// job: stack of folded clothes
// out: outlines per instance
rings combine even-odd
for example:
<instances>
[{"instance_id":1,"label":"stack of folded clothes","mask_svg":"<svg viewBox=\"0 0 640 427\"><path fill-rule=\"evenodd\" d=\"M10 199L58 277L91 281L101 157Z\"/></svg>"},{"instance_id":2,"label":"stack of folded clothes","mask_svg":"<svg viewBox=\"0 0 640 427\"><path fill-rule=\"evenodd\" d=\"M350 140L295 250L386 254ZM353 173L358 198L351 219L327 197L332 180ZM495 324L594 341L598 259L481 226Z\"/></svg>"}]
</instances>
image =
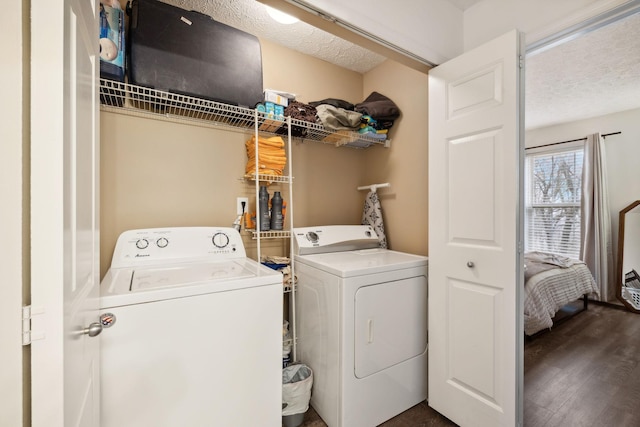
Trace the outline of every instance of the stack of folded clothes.
<instances>
[{"instance_id":1,"label":"stack of folded clothes","mask_svg":"<svg viewBox=\"0 0 640 427\"><path fill-rule=\"evenodd\" d=\"M259 137L258 140L258 174L282 176L284 168L286 164L286 155L284 147L285 145L283 139L278 136L267 138ZM255 144L255 135L250 139L245 142L248 160L246 167L246 174L251 175L256 173Z\"/></svg>"},{"instance_id":2,"label":"stack of folded clothes","mask_svg":"<svg viewBox=\"0 0 640 427\"><path fill-rule=\"evenodd\" d=\"M388 137L388 132L401 113L397 105L389 98L377 92L373 92L362 102L354 105L346 101L334 98L330 98L309 103L317 109L317 123L323 126L327 130L336 132L351 131L368 138L359 138L346 143L346 145L358 147L367 147L372 144L371 140L385 141Z\"/></svg>"},{"instance_id":3,"label":"stack of folded clothes","mask_svg":"<svg viewBox=\"0 0 640 427\"><path fill-rule=\"evenodd\" d=\"M364 126L361 126L359 133L374 136L384 134L393 126L394 122L401 114L400 110L392 100L385 96L377 92L372 92L363 102L355 105L355 110L363 114L363 122Z\"/></svg>"},{"instance_id":4,"label":"stack of folded clothes","mask_svg":"<svg viewBox=\"0 0 640 427\"><path fill-rule=\"evenodd\" d=\"M376 139L382 140L386 140L388 131L388 128L381 127L375 119L368 115L362 115L361 123L357 132L361 134L365 134L369 137Z\"/></svg>"}]
</instances>

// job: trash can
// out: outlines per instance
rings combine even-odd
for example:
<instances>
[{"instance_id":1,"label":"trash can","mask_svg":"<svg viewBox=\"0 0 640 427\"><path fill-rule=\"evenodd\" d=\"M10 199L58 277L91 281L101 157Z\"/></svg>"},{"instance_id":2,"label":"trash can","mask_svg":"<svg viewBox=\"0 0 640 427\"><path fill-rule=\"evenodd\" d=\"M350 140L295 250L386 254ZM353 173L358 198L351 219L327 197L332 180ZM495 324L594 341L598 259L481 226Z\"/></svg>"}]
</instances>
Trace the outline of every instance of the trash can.
<instances>
[{"instance_id":1,"label":"trash can","mask_svg":"<svg viewBox=\"0 0 640 427\"><path fill-rule=\"evenodd\" d=\"M308 410L313 380L313 372L307 365L301 364L293 364L284 368L282 374L283 388L282 392L283 404L282 415L283 413L283 423L284 427L297 427L302 424L304 417L304 413Z\"/></svg>"}]
</instances>

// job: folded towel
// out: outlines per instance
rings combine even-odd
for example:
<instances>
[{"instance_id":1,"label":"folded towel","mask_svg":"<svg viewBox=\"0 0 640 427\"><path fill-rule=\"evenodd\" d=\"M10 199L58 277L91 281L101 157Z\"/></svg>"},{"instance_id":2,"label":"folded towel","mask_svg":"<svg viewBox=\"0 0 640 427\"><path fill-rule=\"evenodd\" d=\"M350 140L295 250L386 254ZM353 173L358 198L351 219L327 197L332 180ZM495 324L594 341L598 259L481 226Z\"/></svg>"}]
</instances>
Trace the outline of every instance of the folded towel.
<instances>
[{"instance_id":1,"label":"folded towel","mask_svg":"<svg viewBox=\"0 0 640 427\"><path fill-rule=\"evenodd\" d=\"M267 164L258 164L258 172L259 174L279 176L283 176L283 168L277 165ZM256 170L255 162L252 161L247 164L245 172L248 176L249 175L255 174Z\"/></svg>"},{"instance_id":2,"label":"folded towel","mask_svg":"<svg viewBox=\"0 0 640 427\"><path fill-rule=\"evenodd\" d=\"M278 136L266 138L262 137L258 137L258 158L257 163L255 158L256 144L255 135L252 138L246 141L245 145L248 159L245 170L247 175L256 174L256 162L258 165L258 173L261 174L281 176L287 161L286 154L284 148L284 142L282 138Z\"/></svg>"},{"instance_id":3,"label":"folded towel","mask_svg":"<svg viewBox=\"0 0 640 427\"><path fill-rule=\"evenodd\" d=\"M265 162L274 163L282 165L286 164L286 156L280 155L271 155L260 153L259 156L259 162ZM248 159L250 160L254 160L256 156L253 156Z\"/></svg>"},{"instance_id":4,"label":"folded towel","mask_svg":"<svg viewBox=\"0 0 640 427\"><path fill-rule=\"evenodd\" d=\"M273 137L265 138L260 136L258 141L260 146L266 146L264 147L271 146L277 148L284 148L284 140L280 137L277 136ZM245 145L254 144L255 146L255 135L251 139L246 141Z\"/></svg>"}]
</instances>

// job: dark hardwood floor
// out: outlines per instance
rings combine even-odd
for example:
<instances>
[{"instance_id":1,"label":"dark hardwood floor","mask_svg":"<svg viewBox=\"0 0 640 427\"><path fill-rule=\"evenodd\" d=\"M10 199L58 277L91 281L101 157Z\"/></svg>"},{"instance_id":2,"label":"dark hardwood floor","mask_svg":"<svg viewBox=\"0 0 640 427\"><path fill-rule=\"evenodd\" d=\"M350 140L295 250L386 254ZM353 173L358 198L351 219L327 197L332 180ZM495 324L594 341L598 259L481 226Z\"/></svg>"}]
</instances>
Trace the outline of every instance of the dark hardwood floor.
<instances>
[{"instance_id":1,"label":"dark hardwood floor","mask_svg":"<svg viewBox=\"0 0 640 427\"><path fill-rule=\"evenodd\" d=\"M524 362L524 427L614 426L619 427L640 427L640 315L612 306L590 303L588 310L552 328L552 330L525 341ZM430 408L426 402L422 402L381 425L385 427L399 427L456 426L452 422ZM311 406L304 418L303 427L327 427Z\"/></svg>"},{"instance_id":2,"label":"dark hardwood floor","mask_svg":"<svg viewBox=\"0 0 640 427\"><path fill-rule=\"evenodd\" d=\"M623 309L591 303L588 310L555 327L551 331L525 343L524 372L524 411L525 427L579 426L640 426L640 316Z\"/></svg>"}]
</instances>

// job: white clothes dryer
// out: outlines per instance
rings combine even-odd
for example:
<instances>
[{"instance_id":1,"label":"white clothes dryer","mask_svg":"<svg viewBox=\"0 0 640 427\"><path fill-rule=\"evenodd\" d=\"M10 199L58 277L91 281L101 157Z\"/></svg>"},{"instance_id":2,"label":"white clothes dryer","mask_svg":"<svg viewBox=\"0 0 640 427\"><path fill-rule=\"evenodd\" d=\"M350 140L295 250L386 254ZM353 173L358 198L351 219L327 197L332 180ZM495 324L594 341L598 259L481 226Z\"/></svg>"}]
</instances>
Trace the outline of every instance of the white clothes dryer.
<instances>
[{"instance_id":1,"label":"white clothes dryer","mask_svg":"<svg viewBox=\"0 0 640 427\"><path fill-rule=\"evenodd\" d=\"M106 328L101 335L101 423L102 427L177 426L280 426L282 421L282 274L247 258L240 234L232 228L186 227L133 230L122 233L117 241L111 266L101 284L101 321Z\"/></svg>"},{"instance_id":2,"label":"white clothes dryer","mask_svg":"<svg viewBox=\"0 0 640 427\"><path fill-rule=\"evenodd\" d=\"M329 427L370 427L378 425L426 399L428 379L427 351L428 261L426 257L379 248L376 234L370 226L333 226L295 228L295 272L298 281L296 297L297 341L298 359L312 368L315 376L310 403Z\"/></svg>"}]
</instances>

